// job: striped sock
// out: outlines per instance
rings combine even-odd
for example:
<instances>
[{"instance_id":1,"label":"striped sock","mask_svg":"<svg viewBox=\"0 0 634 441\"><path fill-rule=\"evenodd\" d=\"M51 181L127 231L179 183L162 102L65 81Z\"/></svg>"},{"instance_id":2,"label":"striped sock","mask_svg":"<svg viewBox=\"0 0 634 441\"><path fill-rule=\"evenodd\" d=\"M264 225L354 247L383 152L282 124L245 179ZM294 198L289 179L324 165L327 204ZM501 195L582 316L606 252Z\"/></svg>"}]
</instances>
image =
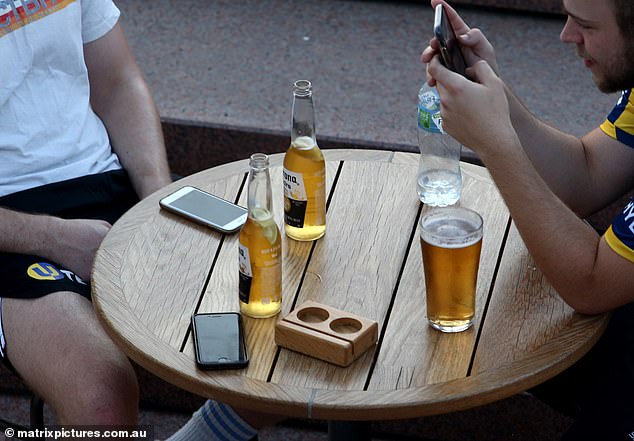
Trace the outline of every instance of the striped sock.
<instances>
[{"instance_id":1,"label":"striped sock","mask_svg":"<svg viewBox=\"0 0 634 441\"><path fill-rule=\"evenodd\" d=\"M237 414L230 406L211 400L207 400L202 407L195 412L190 420L166 441L197 441L201 440L218 441L248 441L255 437L258 432L241 418Z\"/></svg>"}]
</instances>

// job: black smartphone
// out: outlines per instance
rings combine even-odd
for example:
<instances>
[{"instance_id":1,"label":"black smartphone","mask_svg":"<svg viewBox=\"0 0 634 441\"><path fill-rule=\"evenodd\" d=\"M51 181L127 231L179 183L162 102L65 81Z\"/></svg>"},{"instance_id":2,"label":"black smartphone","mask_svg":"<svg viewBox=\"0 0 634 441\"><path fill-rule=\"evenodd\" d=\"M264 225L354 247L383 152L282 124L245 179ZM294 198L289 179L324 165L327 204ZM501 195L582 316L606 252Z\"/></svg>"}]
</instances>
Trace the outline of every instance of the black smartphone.
<instances>
[{"instance_id":1,"label":"black smartphone","mask_svg":"<svg viewBox=\"0 0 634 441\"><path fill-rule=\"evenodd\" d=\"M186 186L160 200L160 206L163 208L199 223L208 226L224 233L236 232L246 221L247 217L247 209L231 202L191 186Z\"/></svg>"},{"instance_id":2,"label":"black smartphone","mask_svg":"<svg viewBox=\"0 0 634 441\"><path fill-rule=\"evenodd\" d=\"M249 361L240 313L232 312L224 312L222 313L201 313L192 315L192 325L196 358L196 363L200 369L234 369L247 367Z\"/></svg>"},{"instance_id":3,"label":"black smartphone","mask_svg":"<svg viewBox=\"0 0 634 441\"><path fill-rule=\"evenodd\" d=\"M467 65L459 43L456 37L455 32L447 19L443 4L438 4L435 9L434 34L440 45L440 49L441 61L445 67L466 77L466 71Z\"/></svg>"}]
</instances>

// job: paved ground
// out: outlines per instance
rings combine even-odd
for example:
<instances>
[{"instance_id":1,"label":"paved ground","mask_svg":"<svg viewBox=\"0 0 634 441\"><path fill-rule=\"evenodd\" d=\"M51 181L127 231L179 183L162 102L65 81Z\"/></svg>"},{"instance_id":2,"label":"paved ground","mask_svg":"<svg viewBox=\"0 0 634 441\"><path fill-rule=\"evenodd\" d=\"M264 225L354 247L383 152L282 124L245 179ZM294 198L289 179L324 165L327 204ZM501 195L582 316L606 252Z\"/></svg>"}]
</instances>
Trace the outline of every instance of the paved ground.
<instances>
[{"instance_id":1,"label":"paved ground","mask_svg":"<svg viewBox=\"0 0 634 441\"><path fill-rule=\"evenodd\" d=\"M462 441L466 440L489 441L541 441L556 440L569 424L568 420L556 414L544 405L525 395L518 396L473 410L440 416L401 421L377 422L373 423L373 441L417 440L422 441ZM303 420L290 420L282 424L262 430L259 435L260 441L327 441L326 425L324 422L310 422ZM189 419L189 414L171 411L162 411L143 409L139 424L153 426L155 439L162 440L168 437ZM29 400L26 396L5 394L0 396L0 416L24 424L28 423ZM54 416L45 407L45 424L55 424ZM0 432L0 441L5 439L4 434Z\"/></svg>"},{"instance_id":2,"label":"paved ground","mask_svg":"<svg viewBox=\"0 0 634 441\"><path fill-rule=\"evenodd\" d=\"M154 94L163 118L215 125L268 130L285 133L290 131L291 84L295 79L310 79L314 86L318 137L366 140L397 145L416 146L415 120L417 92L425 74L418 57L431 36L433 17L426 1L408 2L392 1L292 0L195 0L138 2L133 0L119 0L125 28ZM562 44L558 38L564 18L483 11L479 9L463 9L466 20L484 31L496 47L502 74L527 106L545 119L574 134L582 134L598 124L615 100L594 89L589 75L572 47Z\"/></svg>"},{"instance_id":3,"label":"paved ground","mask_svg":"<svg viewBox=\"0 0 634 441\"><path fill-rule=\"evenodd\" d=\"M418 57L431 35L432 13L426 1L282 0L156 0L150 1L115 0L123 12L122 21L133 49L155 95L159 111L165 120L213 127L287 135L290 129L291 83L297 79L310 79L314 86L318 139L343 140L416 151L416 93L425 76ZM484 30L496 47L502 75L532 111L565 130L579 136L599 124L617 98L599 94L574 51L557 40L564 18L464 8L463 13L468 22ZM519 396L467 412L404 422L375 424L376 439L481 440L556 440L570 421L527 396ZM311 425L304 421L293 421L263 432L260 440L327 440L323 424ZM186 412L143 411L141 423L155 425L155 438L162 440L189 418ZM0 416L27 422L28 400L21 396L0 394Z\"/></svg>"}]
</instances>

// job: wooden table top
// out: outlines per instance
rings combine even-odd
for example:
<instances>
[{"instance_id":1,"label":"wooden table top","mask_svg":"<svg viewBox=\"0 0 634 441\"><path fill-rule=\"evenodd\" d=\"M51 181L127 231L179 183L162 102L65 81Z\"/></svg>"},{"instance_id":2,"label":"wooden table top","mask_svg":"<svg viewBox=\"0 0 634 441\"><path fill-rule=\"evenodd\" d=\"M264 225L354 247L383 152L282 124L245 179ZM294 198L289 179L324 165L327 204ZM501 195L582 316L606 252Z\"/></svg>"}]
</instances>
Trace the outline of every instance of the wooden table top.
<instances>
[{"instance_id":1,"label":"wooden table top","mask_svg":"<svg viewBox=\"0 0 634 441\"><path fill-rule=\"evenodd\" d=\"M137 204L114 225L98 251L92 276L93 302L101 321L116 343L137 363L165 380L194 393L243 407L298 417L337 420L380 420L409 418L461 410L511 396L552 377L579 359L597 340L607 325L608 315L581 316L568 307L545 280L528 253L495 186L484 168L462 163L464 187L460 205L477 210L485 220L474 327L462 333L446 334L433 330L426 321L422 259L417 226L422 209L414 189L419 155L389 151L325 150L329 199L326 236L314 243L299 242L283 237L283 308L279 316L268 319L244 319L251 362L246 370L202 371L196 368L189 324L193 312L238 311L238 234L223 235L159 209L159 199L184 185L192 185L246 206L246 179L248 160L222 165L177 181ZM379 322L378 344L344 369L274 345L274 323L307 299L315 301ZM282 154L270 156L275 218L281 227L283 217Z\"/></svg>"}]
</instances>

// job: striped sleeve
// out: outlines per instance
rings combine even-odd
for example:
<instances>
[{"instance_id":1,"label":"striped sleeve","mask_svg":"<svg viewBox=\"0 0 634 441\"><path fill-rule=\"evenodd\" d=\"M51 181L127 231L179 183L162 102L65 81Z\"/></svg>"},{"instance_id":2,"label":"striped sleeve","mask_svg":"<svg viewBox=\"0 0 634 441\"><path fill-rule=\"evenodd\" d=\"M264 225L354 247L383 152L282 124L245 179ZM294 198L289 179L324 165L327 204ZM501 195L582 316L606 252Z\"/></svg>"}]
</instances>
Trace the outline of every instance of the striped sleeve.
<instances>
[{"instance_id":1,"label":"striped sleeve","mask_svg":"<svg viewBox=\"0 0 634 441\"><path fill-rule=\"evenodd\" d=\"M621 214L615 218L612 224L604 234L604 238L611 249L621 256L634 263L634 198L626 206Z\"/></svg>"},{"instance_id":2,"label":"striped sleeve","mask_svg":"<svg viewBox=\"0 0 634 441\"><path fill-rule=\"evenodd\" d=\"M631 89L623 92L619 100L606 119L600 127L607 135L629 146L634 148L634 96Z\"/></svg>"}]
</instances>

